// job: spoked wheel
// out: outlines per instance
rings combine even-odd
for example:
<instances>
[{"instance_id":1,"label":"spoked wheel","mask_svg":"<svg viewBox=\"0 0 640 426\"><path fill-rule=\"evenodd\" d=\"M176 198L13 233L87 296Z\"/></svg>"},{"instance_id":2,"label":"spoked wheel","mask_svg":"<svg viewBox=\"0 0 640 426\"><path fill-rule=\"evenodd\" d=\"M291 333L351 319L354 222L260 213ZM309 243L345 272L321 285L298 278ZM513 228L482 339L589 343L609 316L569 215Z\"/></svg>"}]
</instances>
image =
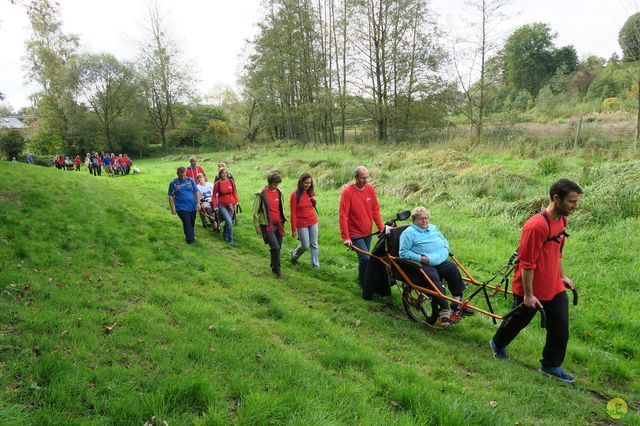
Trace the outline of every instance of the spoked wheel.
<instances>
[{"instance_id":1,"label":"spoked wheel","mask_svg":"<svg viewBox=\"0 0 640 426\"><path fill-rule=\"evenodd\" d=\"M440 328L436 325L437 315L433 307L431 299L425 294L420 292L405 284L403 287L403 292L402 296L403 306L408 317L413 320L429 326Z\"/></svg>"}]
</instances>

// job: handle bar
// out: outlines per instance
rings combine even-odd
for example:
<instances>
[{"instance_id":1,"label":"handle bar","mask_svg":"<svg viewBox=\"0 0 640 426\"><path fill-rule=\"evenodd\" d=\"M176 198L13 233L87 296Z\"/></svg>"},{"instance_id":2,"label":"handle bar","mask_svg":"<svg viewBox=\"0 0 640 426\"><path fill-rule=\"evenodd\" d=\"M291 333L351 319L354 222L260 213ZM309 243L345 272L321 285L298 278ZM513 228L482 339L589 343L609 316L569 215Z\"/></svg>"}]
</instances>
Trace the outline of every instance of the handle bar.
<instances>
[{"instance_id":1,"label":"handle bar","mask_svg":"<svg viewBox=\"0 0 640 426\"><path fill-rule=\"evenodd\" d=\"M545 311L543 307L537 307L536 309L540 312L541 320L541 325L540 323L541 328L546 328L546 315ZM503 317L503 321L507 319L511 316L518 310L524 307L524 303L521 303L506 314Z\"/></svg>"}]
</instances>

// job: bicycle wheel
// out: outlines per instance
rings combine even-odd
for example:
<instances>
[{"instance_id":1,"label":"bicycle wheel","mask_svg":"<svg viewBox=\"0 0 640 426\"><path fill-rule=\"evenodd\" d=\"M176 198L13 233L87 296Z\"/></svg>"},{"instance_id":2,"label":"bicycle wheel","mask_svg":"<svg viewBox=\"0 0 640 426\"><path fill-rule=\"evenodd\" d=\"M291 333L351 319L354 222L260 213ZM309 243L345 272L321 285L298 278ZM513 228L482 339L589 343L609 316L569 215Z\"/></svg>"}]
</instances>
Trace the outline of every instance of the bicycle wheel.
<instances>
[{"instance_id":1,"label":"bicycle wheel","mask_svg":"<svg viewBox=\"0 0 640 426\"><path fill-rule=\"evenodd\" d=\"M403 306L408 317L413 320L433 327L437 320L437 314L433 306L433 302L428 295L414 289L407 284L404 284L402 298Z\"/></svg>"}]
</instances>

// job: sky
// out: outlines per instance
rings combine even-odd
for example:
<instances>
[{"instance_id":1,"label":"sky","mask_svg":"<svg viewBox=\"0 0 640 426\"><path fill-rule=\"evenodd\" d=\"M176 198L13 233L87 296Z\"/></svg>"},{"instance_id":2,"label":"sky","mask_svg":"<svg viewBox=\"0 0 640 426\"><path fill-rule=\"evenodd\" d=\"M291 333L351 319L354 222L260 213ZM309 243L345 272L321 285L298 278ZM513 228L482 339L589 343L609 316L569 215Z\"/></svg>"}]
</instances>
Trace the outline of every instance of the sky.
<instances>
[{"instance_id":1,"label":"sky","mask_svg":"<svg viewBox=\"0 0 640 426\"><path fill-rule=\"evenodd\" d=\"M169 32L181 44L186 58L193 66L197 81L198 92L203 96L213 94L221 87L237 88L237 82L242 66L247 41L255 36L261 15L261 0L158 0L159 7L165 11ZM619 30L629 16L640 9L640 5L635 0L511 0L503 12L507 17L498 30L503 39L519 26L533 22L545 22L557 33L556 46L574 45L580 58L596 55L608 58L615 52L621 53L617 40ZM143 38L148 2L143 0L59 0L64 33L74 33L80 36L80 51L95 53L111 53L121 60L132 60L136 57L137 43ZM11 4L10 0L0 0L0 90L7 97L3 103L17 109L30 105L28 96L38 89L25 83L23 64L25 54L24 46L31 33L24 6ZM432 0L432 6L438 16L438 25L451 37L464 31L466 11L465 0Z\"/></svg>"}]
</instances>

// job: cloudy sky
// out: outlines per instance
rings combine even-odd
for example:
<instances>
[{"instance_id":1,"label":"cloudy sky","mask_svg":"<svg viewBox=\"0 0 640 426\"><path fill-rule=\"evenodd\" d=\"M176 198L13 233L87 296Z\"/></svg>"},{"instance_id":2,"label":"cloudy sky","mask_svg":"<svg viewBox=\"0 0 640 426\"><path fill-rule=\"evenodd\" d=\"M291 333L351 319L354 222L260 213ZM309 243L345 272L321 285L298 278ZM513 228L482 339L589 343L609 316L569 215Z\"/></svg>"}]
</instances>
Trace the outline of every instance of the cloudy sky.
<instances>
[{"instance_id":1,"label":"cloudy sky","mask_svg":"<svg viewBox=\"0 0 640 426\"><path fill-rule=\"evenodd\" d=\"M198 87L203 96L214 92L220 86L235 87L242 64L245 41L253 37L261 15L260 0L158 0L160 6L166 13L170 31L181 44L187 57L193 64L199 80ZM509 17L500 30L505 36L520 25L532 22L547 22L557 34L556 46L574 44L581 58L593 54L608 58L613 52L621 52L617 42L618 31L628 17L640 9L635 0L512 0L505 12ZM108 52L122 60L133 59L136 54L136 44L143 36L142 27L146 20L147 1L141 0L59 0L64 32L79 34L81 42L81 50L97 53ZM30 36L30 29L24 8L7 0L0 0L0 90L7 96L5 101L15 109L29 105L28 95L37 89L29 86L24 82L23 61L25 40ZM465 20L465 0L432 0L433 7L439 16L438 21L442 29L452 36L460 32Z\"/></svg>"}]
</instances>

